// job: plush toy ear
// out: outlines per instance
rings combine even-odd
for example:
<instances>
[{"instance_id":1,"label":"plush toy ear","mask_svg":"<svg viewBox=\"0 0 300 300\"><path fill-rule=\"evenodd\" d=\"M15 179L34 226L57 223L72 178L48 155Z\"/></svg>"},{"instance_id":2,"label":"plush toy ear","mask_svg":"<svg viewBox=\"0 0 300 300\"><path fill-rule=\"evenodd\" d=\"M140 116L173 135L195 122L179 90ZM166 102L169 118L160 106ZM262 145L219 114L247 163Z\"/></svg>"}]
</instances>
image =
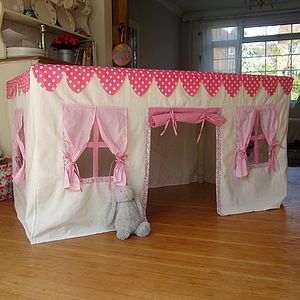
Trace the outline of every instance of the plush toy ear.
<instances>
[{"instance_id":1,"label":"plush toy ear","mask_svg":"<svg viewBox=\"0 0 300 300\"><path fill-rule=\"evenodd\" d=\"M112 192L110 201L108 201L105 211L104 222L106 227L110 226L113 221L116 211L117 203L115 199L114 192L113 194Z\"/></svg>"}]
</instances>

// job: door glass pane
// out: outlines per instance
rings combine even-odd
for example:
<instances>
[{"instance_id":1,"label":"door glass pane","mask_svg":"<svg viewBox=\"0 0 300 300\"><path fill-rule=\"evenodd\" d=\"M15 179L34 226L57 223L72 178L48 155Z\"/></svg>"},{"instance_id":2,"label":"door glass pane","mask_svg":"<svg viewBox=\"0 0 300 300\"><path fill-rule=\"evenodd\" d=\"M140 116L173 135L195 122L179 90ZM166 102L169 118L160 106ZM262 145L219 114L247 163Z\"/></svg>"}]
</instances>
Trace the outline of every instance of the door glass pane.
<instances>
[{"instance_id":1,"label":"door glass pane","mask_svg":"<svg viewBox=\"0 0 300 300\"><path fill-rule=\"evenodd\" d=\"M242 57L248 57L261 56L265 56L265 42L255 42L251 43L246 43L242 44Z\"/></svg>"},{"instance_id":2,"label":"door glass pane","mask_svg":"<svg viewBox=\"0 0 300 300\"><path fill-rule=\"evenodd\" d=\"M214 48L213 51L213 58L216 59L225 59L226 57L226 48Z\"/></svg>"},{"instance_id":3,"label":"door glass pane","mask_svg":"<svg viewBox=\"0 0 300 300\"><path fill-rule=\"evenodd\" d=\"M292 43L291 53L294 54L300 54L300 40L293 40Z\"/></svg>"},{"instance_id":4,"label":"door glass pane","mask_svg":"<svg viewBox=\"0 0 300 300\"><path fill-rule=\"evenodd\" d=\"M279 25L271 26L267 26L267 35L274 35L283 34L287 34L291 33L291 24L287 25Z\"/></svg>"},{"instance_id":5,"label":"door glass pane","mask_svg":"<svg viewBox=\"0 0 300 300\"><path fill-rule=\"evenodd\" d=\"M278 70L283 70L290 69L291 67L291 56L289 55L286 55L282 56L275 56L267 57L266 60L266 69L267 71Z\"/></svg>"},{"instance_id":6,"label":"door glass pane","mask_svg":"<svg viewBox=\"0 0 300 300\"><path fill-rule=\"evenodd\" d=\"M215 72L226 72L228 73L235 72L235 60L233 59L222 59L218 60L215 60L213 61L214 69Z\"/></svg>"},{"instance_id":7,"label":"door glass pane","mask_svg":"<svg viewBox=\"0 0 300 300\"><path fill-rule=\"evenodd\" d=\"M212 39L212 41L221 41L232 40L236 40L237 38L237 27L226 27L222 28L217 28L211 29Z\"/></svg>"},{"instance_id":8,"label":"door glass pane","mask_svg":"<svg viewBox=\"0 0 300 300\"><path fill-rule=\"evenodd\" d=\"M233 47L224 48L220 48L218 47L213 49L213 57L215 60L222 59L226 60L227 59L235 59L235 48Z\"/></svg>"},{"instance_id":9,"label":"door glass pane","mask_svg":"<svg viewBox=\"0 0 300 300\"><path fill-rule=\"evenodd\" d=\"M291 40L286 40L284 41L273 41L267 42L267 52L266 50L267 56L276 55L286 55L291 53Z\"/></svg>"},{"instance_id":10,"label":"door glass pane","mask_svg":"<svg viewBox=\"0 0 300 300\"><path fill-rule=\"evenodd\" d=\"M293 69L300 69L300 55L292 55L292 65Z\"/></svg>"},{"instance_id":11,"label":"door glass pane","mask_svg":"<svg viewBox=\"0 0 300 300\"><path fill-rule=\"evenodd\" d=\"M257 72L265 72L265 58L263 57L255 57L253 58L244 58L242 61L242 72L256 71Z\"/></svg>"},{"instance_id":12,"label":"door glass pane","mask_svg":"<svg viewBox=\"0 0 300 300\"><path fill-rule=\"evenodd\" d=\"M295 33L300 33L300 24L293 24L292 27L292 32Z\"/></svg>"},{"instance_id":13,"label":"door glass pane","mask_svg":"<svg viewBox=\"0 0 300 300\"><path fill-rule=\"evenodd\" d=\"M287 70L291 69L292 63L292 57L289 55L285 55L287 56L279 56L277 62L278 70Z\"/></svg>"},{"instance_id":14,"label":"door glass pane","mask_svg":"<svg viewBox=\"0 0 300 300\"><path fill-rule=\"evenodd\" d=\"M259 26L261 27L256 27L244 28L244 37L249 37L262 36L266 35L266 31L267 27L265 26Z\"/></svg>"}]
</instances>

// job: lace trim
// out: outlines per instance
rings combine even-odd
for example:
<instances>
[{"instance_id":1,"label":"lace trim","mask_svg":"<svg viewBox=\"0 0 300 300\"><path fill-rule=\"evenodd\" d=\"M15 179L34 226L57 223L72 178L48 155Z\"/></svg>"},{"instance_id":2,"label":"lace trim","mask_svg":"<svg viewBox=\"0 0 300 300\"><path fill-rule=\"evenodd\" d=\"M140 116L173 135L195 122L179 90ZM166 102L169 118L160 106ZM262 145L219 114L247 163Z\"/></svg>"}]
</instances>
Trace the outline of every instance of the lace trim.
<instances>
[{"instance_id":1,"label":"lace trim","mask_svg":"<svg viewBox=\"0 0 300 300\"><path fill-rule=\"evenodd\" d=\"M149 125L146 126L145 135L145 166L144 185L143 194L142 203L145 213L146 211L147 203L149 184L149 174L150 162L150 158L151 138L151 129Z\"/></svg>"},{"instance_id":2,"label":"lace trim","mask_svg":"<svg viewBox=\"0 0 300 300\"><path fill-rule=\"evenodd\" d=\"M72 149L70 143L66 138L65 132L63 132L63 150L64 166L64 170L69 163L69 158L68 160L69 154L70 152L71 154Z\"/></svg>"},{"instance_id":3,"label":"lace trim","mask_svg":"<svg viewBox=\"0 0 300 300\"><path fill-rule=\"evenodd\" d=\"M104 177L98 177L86 178L82 178L82 183L85 184L90 184L102 182L100 183L106 183L112 181L113 177L111 176L106 176Z\"/></svg>"},{"instance_id":4,"label":"lace trim","mask_svg":"<svg viewBox=\"0 0 300 300\"><path fill-rule=\"evenodd\" d=\"M222 168L221 157L222 150L221 135L221 128L218 126L216 126L216 195L217 213L220 215L222 215L221 211L221 207L222 195L220 184L221 184Z\"/></svg>"},{"instance_id":5,"label":"lace trim","mask_svg":"<svg viewBox=\"0 0 300 300\"><path fill-rule=\"evenodd\" d=\"M17 77L11 80L7 81L6 88L6 93L7 99L12 99L16 97L18 94L18 97L21 93L25 94L29 91L30 87L30 71L28 70Z\"/></svg>"},{"instance_id":6,"label":"lace trim","mask_svg":"<svg viewBox=\"0 0 300 300\"><path fill-rule=\"evenodd\" d=\"M248 164L248 170L259 168L266 168L268 166L268 162L264 162L255 164L251 163L253 164Z\"/></svg>"}]
</instances>

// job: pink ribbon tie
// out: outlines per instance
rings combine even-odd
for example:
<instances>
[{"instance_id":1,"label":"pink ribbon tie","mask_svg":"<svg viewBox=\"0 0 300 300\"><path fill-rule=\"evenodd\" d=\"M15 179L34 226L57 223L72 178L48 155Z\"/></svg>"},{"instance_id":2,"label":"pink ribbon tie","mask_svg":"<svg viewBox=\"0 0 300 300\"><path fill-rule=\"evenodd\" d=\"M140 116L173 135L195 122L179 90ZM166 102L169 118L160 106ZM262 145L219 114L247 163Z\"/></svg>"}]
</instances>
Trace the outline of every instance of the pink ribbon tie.
<instances>
[{"instance_id":1,"label":"pink ribbon tie","mask_svg":"<svg viewBox=\"0 0 300 300\"><path fill-rule=\"evenodd\" d=\"M246 150L241 150L239 149L236 154L238 158L242 160L246 160L248 159L247 155Z\"/></svg>"},{"instance_id":2,"label":"pink ribbon tie","mask_svg":"<svg viewBox=\"0 0 300 300\"><path fill-rule=\"evenodd\" d=\"M225 121L225 118L222 116L216 113L212 113L208 112L204 114L203 114L201 118L199 119L203 121L198 122L202 124L201 125L200 131L198 136L197 141L196 143L198 144L200 140L203 130L206 121L207 122L211 123L217 126L221 126Z\"/></svg>"},{"instance_id":3,"label":"pink ribbon tie","mask_svg":"<svg viewBox=\"0 0 300 300\"><path fill-rule=\"evenodd\" d=\"M201 126L200 130L196 143L197 145L199 143L202 133L205 123L205 122L207 118L206 114L205 116L204 114L203 120L201 122Z\"/></svg>"},{"instance_id":4,"label":"pink ribbon tie","mask_svg":"<svg viewBox=\"0 0 300 300\"><path fill-rule=\"evenodd\" d=\"M174 133L177 137L178 132L177 134L177 123L174 112L171 108L170 115L170 117L167 122L163 131L160 135L160 136L164 135L167 129L170 122L172 121L173 131L174 129Z\"/></svg>"},{"instance_id":5,"label":"pink ribbon tie","mask_svg":"<svg viewBox=\"0 0 300 300\"><path fill-rule=\"evenodd\" d=\"M69 179L69 186L73 189L77 190L77 186L74 183L74 176L75 174L77 178L79 183L79 188L82 193L82 180L81 178L79 169L77 164L73 161L72 160L69 154L66 154L65 157L66 162L67 160L67 164L66 166Z\"/></svg>"},{"instance_id":6,"label":"pink ribbon tie","mask_svg":"<svg viewBox=\"0 0 300 300\"><path fill-rule=\"evenodd\" d=\"M109 180L109 189L111 192L111 185L112 183L116 183L120 185L126 185L127 181L128 174L125 162L126 158L127 160L128 155L124 154L125 155L116 155L116 159L113 161L112 162L110 166L109 175L110 179ZM114 166L113 176L111 176L113 167ZM124 177L125 174L125 179Z\"/></svg>"},{"instance_id":7,"label":"pink ribbon tie","mask_svg":"<svg viewBox=\"0 0 300 300\"><path fill-rule=\"evenodd\" d=\"M247 154L245 149L238 149L236 153L235 162L235 176L238 177L244 177L248 175L247 162L248 159Z\"/></svg>"}]
</instances>

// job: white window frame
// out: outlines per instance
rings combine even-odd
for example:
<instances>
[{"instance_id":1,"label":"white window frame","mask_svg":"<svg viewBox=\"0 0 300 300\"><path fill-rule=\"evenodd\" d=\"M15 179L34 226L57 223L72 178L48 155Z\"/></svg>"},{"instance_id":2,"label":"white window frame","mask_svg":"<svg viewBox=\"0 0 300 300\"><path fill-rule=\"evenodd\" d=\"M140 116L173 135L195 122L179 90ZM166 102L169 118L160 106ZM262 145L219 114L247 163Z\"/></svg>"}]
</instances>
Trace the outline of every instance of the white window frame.
<instances>
[{"instance_id":1,"label":"white window frame","mask_svg":"<svg viewBox=\"0 0 300 300\"><path fill-rule=\"evenodd\" d=\"M283 22L277 22L279 23L270 22L270 24L258 24L254 25L254 24L246 26L244 25L242 29L242 45L246 43L262 42L277 41L287 41L300 40L300 33L276 34L278 35L269 35L250 37L246 37L244 36L245 32L245 28L258 27L273 26L288 25L299 24L299 20L298 22L292 20L291 21L287 23ZM242 63L243 57L241 52L241 54L240 73L244 73L242 71ZM267 47L265 47L265 52L263 57L267 58ZM264 74L267 74L268 71L266 69L266 63L265 66ZM293 74L286 74L287 76L291 76ZM288 54L292 57L294 55L292 54ZM295 85L299 86L299 83ZM242 47L241 46L241 51L242 51ZM282 71L280 70L275 70L278 71ZM249 73L251 72L246 72Z\"/></svg>"}]
</instances>

